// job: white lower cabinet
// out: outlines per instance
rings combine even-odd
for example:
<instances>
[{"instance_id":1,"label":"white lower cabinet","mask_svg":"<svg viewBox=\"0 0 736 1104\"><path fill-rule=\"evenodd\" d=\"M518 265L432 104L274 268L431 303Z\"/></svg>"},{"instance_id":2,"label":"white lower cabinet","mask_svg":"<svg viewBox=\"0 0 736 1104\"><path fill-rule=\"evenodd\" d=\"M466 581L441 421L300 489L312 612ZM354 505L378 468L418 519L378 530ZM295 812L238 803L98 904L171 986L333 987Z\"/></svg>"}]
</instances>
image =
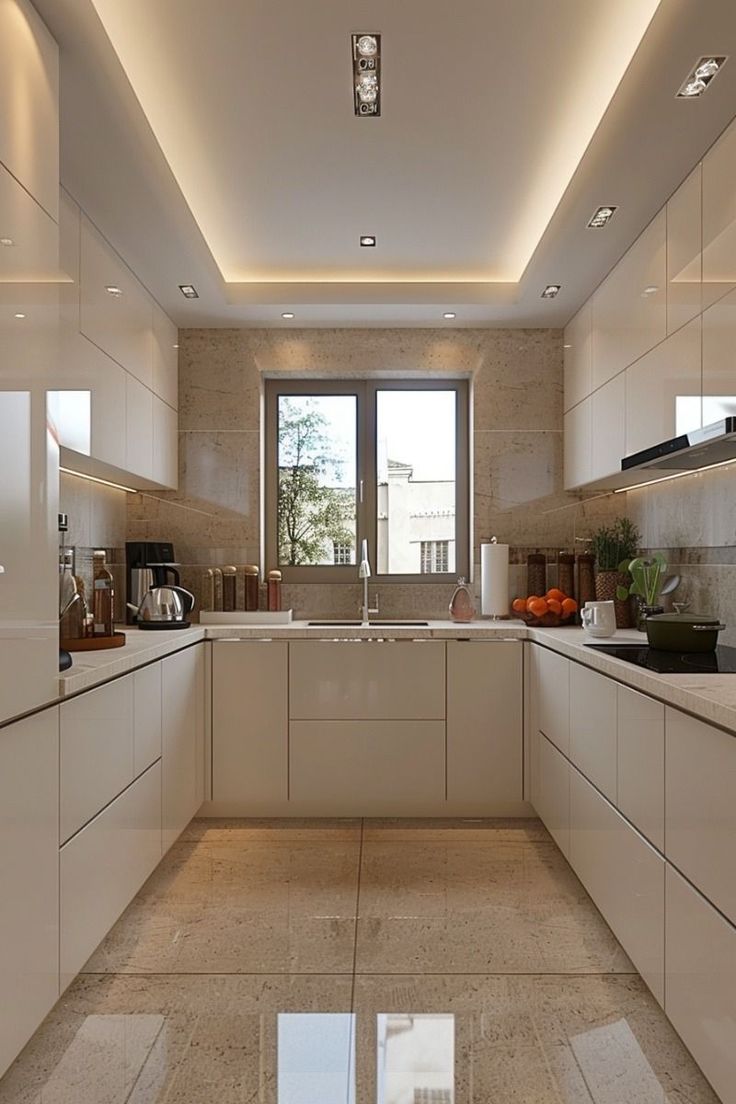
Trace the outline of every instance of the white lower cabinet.
<instances>
[{"instance_id":1,"label":"white lower cabinet","mask_svg":"<svg viewBox=\"0 0 736 1104\"><path fill-rule=\"evenodd\" d=\"M724 1104L736 1104L736 929L693 888L668 865L666 879L665 1011L682 1039L701 1067Z\"/></svg>"},{"instance_id":2,"label":"white lower cabinet","mask_svg":"<svg viewBox=\"0 0 736 1104\"><path fill-rule=\"evenodd\" d=\"M540 731L565 754L569 754L570 736L570 661L551 650L532 643L531 648L531 664L532 690L531 694L532 726L534 731Z\"/></svg>"},{"instance_id":3,"label":"white lower cabinet","mask_svg":"<svg viewBox=\"0 0 736 1104\"><path fill-rule=\"evenodd\" d=\"M134 718L134 776L138 776L154 762L161 757L162 747L162 669L159 661L136 671L133 676Z\"/></svg>"},{"instance_id":4,"label":"white lower cabinet","mask_svg":"<svg viewBox=\"0 0 736 1104\"><path fill-rule=\"evenodd\" d=\"M58 800L59 711L56 707L0 729L0 995L0 1076L4 1072L56 1001L58 994Z\"/></svg>"},{"instance_id":5,"label":"white lower cabinet","mask_svg":"<svg viewBox=\"0 0 736 1104\"><path fill-rule=\"evenodd\" d=\"M204 800L202 763L204 758L204 644L199 644L186 648L162 660L162 817L164 851L169 849L198 810Z\"/></svg>"},{"instance_id":6,"label":"white lower cabinet","mask_svg":"<svg viewBox=\"0 0 736 1104\"><path fill-rule=\"evenodd\" d=\"M288 800L288 750L289 730L288 707L288 642L236 641L213 641L212 650L212 680L213 800L220 802L245 802L251 815L268 814L274 804Z\"/></svg>"},{"instance_id":7,"label":"white lower cabinet","mask_svg":"<svg viewBox=\"0 0 736 1104\"><path fill-rule=\"evenodd\" d=\"M161 859L161 763L156 763L60 850L60 979L62 991L67 987Z\"/></svg>"},{"instance_id":8,"label":"white lower cabinet","mask_svg":"<svg viewBox=\"0 0 736 1104\"><path fill-rule=\"evenodd\" d=\"M503 815L512 811L513 804L522 801L522 703L523 699L522 644L518 642L468 641L447 641L447 803L466 805L478 814Z\"/></svg>"},{"instance_id":9,"label":"white lower cabinet","mask_svg":"<svg viewBox=\"0 0 736 1104\"><path fill-rule=\"evenodd\" d=\"M571 767L567 760L549 740L538 730L532 734L532 803L536 811L564 855L569 858L570 844L570 777Z\"/></svg>"},{"instance_id":10,"label":"white lower cabinet","mask_svg":"<svg viewBox=\"0 0 736 1104\"><path fill-rule=\"evenodd\" d=\"M616 684L611 680L577 663L571 663L570 668L570 759L605 795L615 802L617 793L617 707Z\"/></svg>"},{"instance_id":11,"label":"white lower cabinet","mask_svg":"<svg viewBox=\"0 0 736 1104\"><path fill-rule=\"evenodd\" d=\"M570 770L570 863L659 1003L664 1004L664 859L633 829L607 800L575 769Z\"/></svg>"},{"instance_id":12,"label":"white lower cabinet","mask_svg":"<svg viewBox=\"0 0 736 1104\"><path fill-rule=\"evenodd\" d=\"M619 684L617 688L617 806L642 834L660 850L664 851L664 816L665 708L663 704Z\"/></svg>"}]
</instances>

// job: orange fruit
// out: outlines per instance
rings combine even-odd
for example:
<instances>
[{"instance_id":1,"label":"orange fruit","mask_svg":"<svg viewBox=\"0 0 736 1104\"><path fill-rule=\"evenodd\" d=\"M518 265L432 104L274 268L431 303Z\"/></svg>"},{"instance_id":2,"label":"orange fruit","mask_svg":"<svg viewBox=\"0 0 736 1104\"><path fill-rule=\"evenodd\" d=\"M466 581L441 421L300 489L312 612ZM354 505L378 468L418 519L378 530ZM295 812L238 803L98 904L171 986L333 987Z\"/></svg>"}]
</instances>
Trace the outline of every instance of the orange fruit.
<instances>
[{"instance_id":1,"label":"orange fruit","mask_svg":"<svg viewBox=\"0 0 736 1104\"><path fill-rule=\"evenodd\" d=\"M526 605L528 610L533 616L541 618L548 612L548 604L545 598L537 598Z\"/></svg>"},{"instance_id":2,"label":"orange fruit","mask_svg":"<svg viewBox=\"0 0 736 1104\"><path fill-rule=\"evenodd\" d=\"M516 598L512 603L512 609L514 612L521 613L526 611L526 600L523 598Z\"/></svg>"},{"instance_id":3,"label":"orange fruit","mask_svg":"<svg viewBox=\"0 0 736 1104\"><path fill-rule=\"evenodd\" d=\"M559 588L552 588L547 591L546 597L548 600L551 599L561 602L567 597Z\"/></svg>"},{"instance_id":4,"label":"orange fruit","mask_svg":"<svg viewBox=\"0 0 736 1104\"><path fill-rule=\"evenodd\" d=\"M531 604L535 602L539 602L541 599L537 595L532 595L527 598L526 603L526 608L528 612L531 612Z\"/></svg>"},{"instance_id":5,"label":"orange fruit","mask_svg":"<svg viewBox=\"0 0 736 1104\"><path fill-rule=\"evenodd\" d=\"M548 612L558 615L562 612L562 602L553 597L547 599L548 608Z\"/></svg>"},{"instance_id":6,"label":"orange fruit","mask_svg":"<svg viewBox=\"0 0 736 1104\"><path fill-rule=\"evenodd\" d=\"M571 598L565 598L561 605L562 613L567 616L576 612L578 608L577 602Z\"/></svg>"}]
</instances>

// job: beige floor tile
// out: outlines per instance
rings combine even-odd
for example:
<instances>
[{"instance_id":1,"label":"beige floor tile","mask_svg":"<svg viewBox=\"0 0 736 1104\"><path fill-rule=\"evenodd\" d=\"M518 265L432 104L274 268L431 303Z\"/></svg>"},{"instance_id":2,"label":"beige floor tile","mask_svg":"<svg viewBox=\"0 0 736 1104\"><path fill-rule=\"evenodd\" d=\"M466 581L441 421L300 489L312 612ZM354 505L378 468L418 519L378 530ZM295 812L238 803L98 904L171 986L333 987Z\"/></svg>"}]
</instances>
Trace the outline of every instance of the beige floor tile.
<instances>
[{"instance_id":1,"label":"beige floor tile","mask_svg":"<svg viewBox=\"0 0 736 1104\"><path fill-rule=\"evenodd\" d=\"M365 820L363 840L389 842L429 842L437 840L455 843L464 842L485 842L492 845L502 840L517 841L550 841L550 836L540 820L533 818L511 818L495 819L473 818L452 819L432 818L420 819L377 818Z\"/></svg>"},{"instance_id":2,"label":"beige floor tile","mask_svg":"<svg viewBox=\"0 0 736 1104\"><path fill-rule=\"evenodd\" d=\"M183 842L201 841L206 843L249 841L255 842L336 841L359 839L361 834L361 820L356 818L332 819L278 818L194 818L179 839Z\"/></svg>"},{"instance_id":3,"label":"beige floor tile","mask_svg":"<svg viewBox=\"0 0 736 1104\"><path fill-rule=\"evenodd\" d=\"M354 1000L357 1029L358 1076L365 1100L377 1100L370 1079L375 1077L376 1042L380 1036L385 1044L377 1052L388 1087L401 1085L406 1100L413 1100L413 1089L452 1087L455 1096L437 1097L461 1104L718 1104L717 1099L639 977L545 977L357 976ZM450 1076L447 1072L448 1035L455 1055Z\"/></svg>"},{"instance_id":4,"label":"beige floor tile","mask_svg":"<svg viewBox=\"0 0 736 1104\"><path fill-rule=\"evenodd\" d=\"M362 860L356 966L359 972L472 972L567 973L631 972L634 968L559 851L552 844L499 840L495 845L470 843L364 843Z\"/></svg>"},{"instance_id":5,"label":"beige floor tile","mask_svg":"<svg viewBox=\"0 0 736 1104\"><path fill-rule=\"evenodd\" d=\"M352 969L358 877L359 843L287 841L275 842L180 843L175 845L86 965L85 972L132 973L196 972L201 973L341 972Z\"/></svg>"}]
</instances>

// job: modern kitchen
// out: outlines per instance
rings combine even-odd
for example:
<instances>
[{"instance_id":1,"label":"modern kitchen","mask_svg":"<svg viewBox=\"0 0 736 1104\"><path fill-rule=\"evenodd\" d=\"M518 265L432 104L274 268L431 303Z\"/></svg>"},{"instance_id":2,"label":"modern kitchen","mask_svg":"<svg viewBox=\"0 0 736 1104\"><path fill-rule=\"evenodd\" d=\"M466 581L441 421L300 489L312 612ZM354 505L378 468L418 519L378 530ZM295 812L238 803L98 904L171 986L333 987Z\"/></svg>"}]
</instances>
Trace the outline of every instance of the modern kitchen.
<instances>
[{"instance_id":1,"label":"modern kitchen","mask_svg":"<svg viewBox=\"0 0 736 1104\"><path fill-rule=\"evenodd\" d=\"M736 8L726 0L522 0L517 3L361 0L0 0L0 1104L621 1104L736 1104Z\"/></svg>"}]
</instances>

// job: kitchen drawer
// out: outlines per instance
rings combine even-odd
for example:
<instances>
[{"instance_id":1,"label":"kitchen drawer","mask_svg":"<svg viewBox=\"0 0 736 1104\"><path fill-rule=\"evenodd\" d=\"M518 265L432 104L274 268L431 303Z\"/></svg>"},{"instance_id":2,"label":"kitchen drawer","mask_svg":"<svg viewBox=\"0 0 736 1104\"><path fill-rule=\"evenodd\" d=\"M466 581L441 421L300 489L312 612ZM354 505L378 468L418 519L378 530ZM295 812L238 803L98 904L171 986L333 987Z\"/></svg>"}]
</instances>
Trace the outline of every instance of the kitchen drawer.
<instances>
[{"instance_id":1,"label":"kitchen drawer","mask_svg":"<svg viewBox=\"0 0 736 1104\"><path fill-rule=\"evenodd\" d=\"M60 855L60 917L61 937L60 954L61 990L65 989L127 906L161 858L161 765L157 762L62 849Z\"/></svg>"},{"instance_id":2,"label":"kitchen drawer","mask_svg":"<svg viewBox=\"0 0 736 1104\"><path fill-rule=\"evenodd\" d=\"M570 773L572 769L566 759L544 735L538 731L532 734L532 803L536 811L564 855L569 857L570 841Z\"/></svg>"},{"instance_id":3,"label":"kitchen drawer","mask_svg":"<svg viewBox=\"0 0 736 1104\"><path fill-rule=\"evenodd\" d=\"M445 719L445 643L437 641L302 641L290 643L289 683L290 717L295 719L356 720L388 720Z\"/></svg>"},{"instance_id":4,"label":"kitchen drawer","mask_svg":"<svg viewBox=\"0 0 736 1104\"><path fill-rule=\"evenodd\" d=\"M405 815L414 807L441 806L445 798L445 724L440 721L293 721L290 726L290 800L302 803L311 802L326 815L339 811L356 815L393 811L393 815Z\"/></svg>"},{"instance_id":5,"label":"kitchen drawer","mask_svg":"<svg viewBox=\"0 0 736 1104\"><path fill-rule=\"evenodd\" d=\"M665 715L666 750L665 831L665 850L667 857L732 923L736 923L736 878L734 874L734 842L736 838L736 738L669 707Z\"/></svg>"},{"instance_id":6,"label":"kitchen drawer","mask_svg":"<svg viewBox=\"0 0 736 1104\"><path fill-rule=\"evenodd\" d=\"M617 710L616 685L612 680L577 663L572 663L570 669L570 758L585 776L612 801L616 802L617 786Z\"/></svg>"},{"instance_id":7,"label":"kitchen drawer","mask_svg":"<svg viewBox=\"0 0 736 1104\"><path fill-rule=\"evenodd\" d=\"M570 863L599 909L660 1004L664 1004L664 860L620 815L613 807L578 771L573 769L570 778Z\"/></svg>"},{"instance_id":8,"label":"kitchen drawer","mask_svg":"<svg viewBox=\"0 0 736 1104\"><path fill-rule=\"evenodd\" d=\"M570 733L570 662L562 656L552 651L537 645L532 645L532 698L533 724L540 731L565 754L569 753Z\"/></svg>"},{"instance_id":9,"label":"kitchen drawer","mask_svg":"<svg viewBox=\"0 0 736 1104\"><path fill-rule=\"evenodd\" d=\"M664 851L664 766L665 748L664 727L665 709L664 705L642 694L623 686L617 685L617 716L618 808L658 850Z\"/></svg>"},{"instance_id":10,"label":"kitchen drawer","mask_svg":"<svg viewBox=\"0 0 736 1104\"><path fill-rule=\"evenodd\" d=\"M162 675L161 662L156 662L135 672L133 676L134 684L134 777L138 776L161 756L162 736Z\"/></svg>"},{"instance_id":11,"label":"kitchen drawer","mask_svg":"<svg viewBox=\"0 0 736 1104\"><path fill-rule=\"evenodd\" d=\"M121 792L134 778L133 703L133 676L127 676L61 704L60 710L60 838L63 843Z\"/></svg>"},{"instance_id":12,"label":"kitchen drawer","mask_svg":"<svg viewBox=\"0 0 736 1104\"><path fill-rule=\"evenodd\" d=\"M665 959L666 991L665 1012L724 1104L736 1104L736 930L694 889L668 865L666 873L666 954Z\"/></svg>"}]
</instances>

